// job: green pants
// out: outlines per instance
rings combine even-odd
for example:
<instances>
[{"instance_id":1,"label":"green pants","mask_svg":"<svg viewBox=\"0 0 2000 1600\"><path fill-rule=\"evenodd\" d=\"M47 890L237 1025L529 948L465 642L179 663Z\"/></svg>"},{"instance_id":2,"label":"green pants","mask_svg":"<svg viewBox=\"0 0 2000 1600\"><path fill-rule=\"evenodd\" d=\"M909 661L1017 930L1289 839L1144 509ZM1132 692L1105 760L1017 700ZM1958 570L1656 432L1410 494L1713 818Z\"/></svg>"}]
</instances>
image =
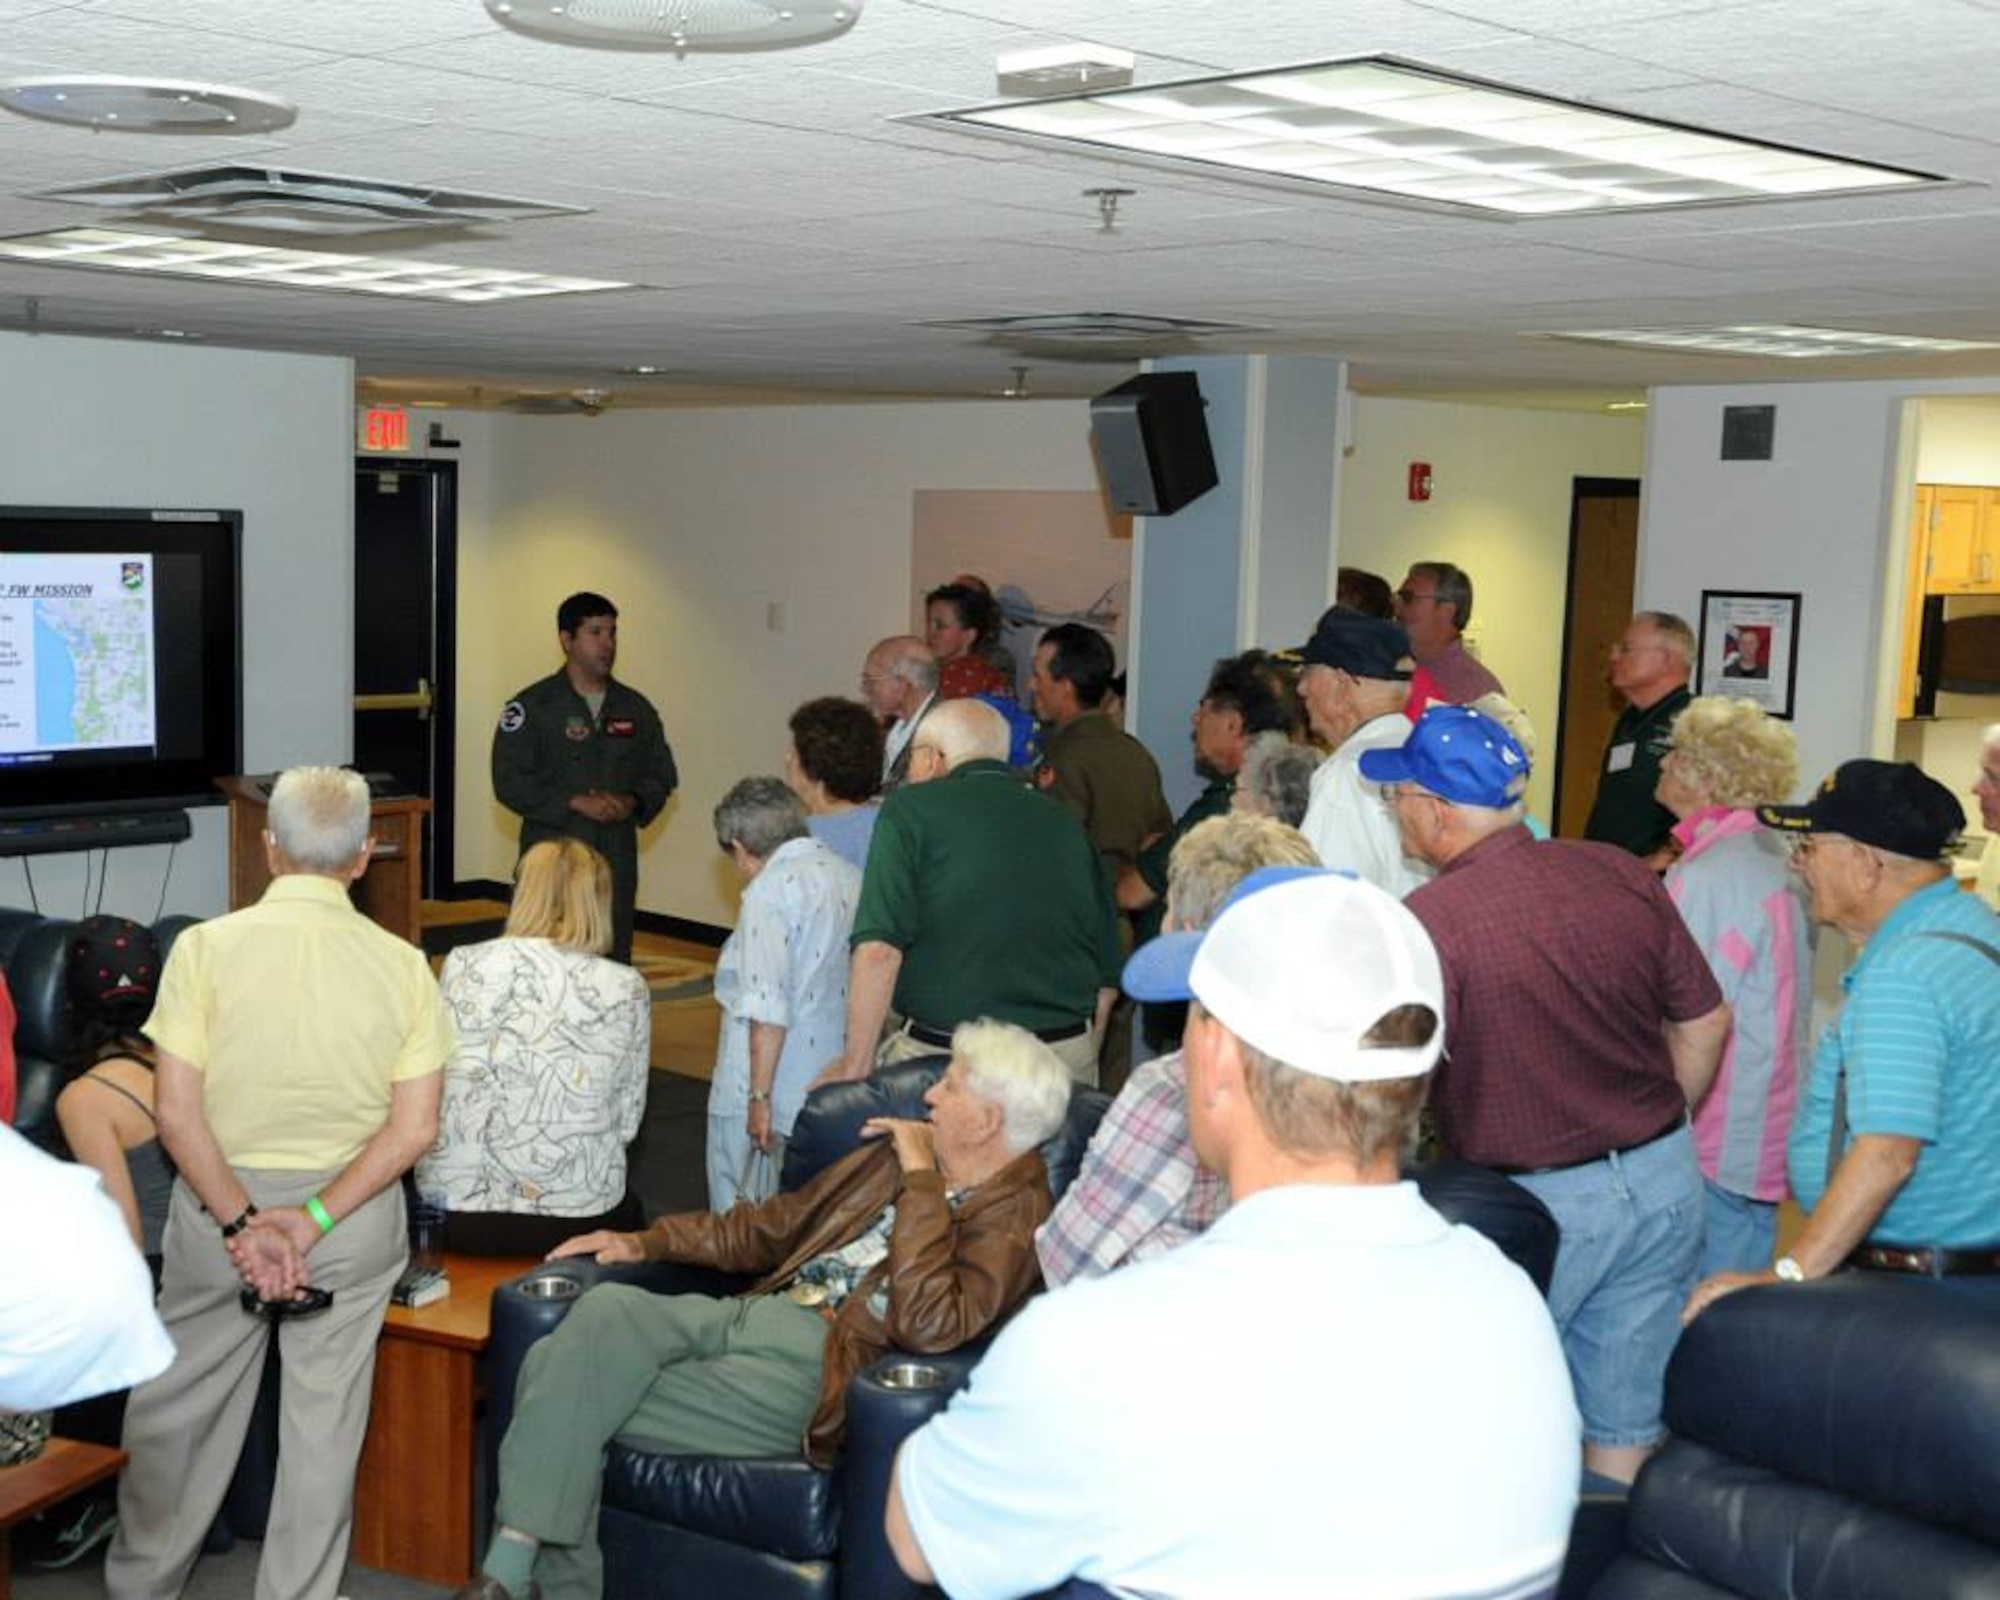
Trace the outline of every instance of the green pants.
<instances>
[{"instance_id":1,"label":"green pants","mask_svg":"<svg viewBox=\"0 0 2000 1600\"><path fill-rule=\"evenodd\" d=\"M780 1296L719 1299L696 1295L663 1296L625 1285L602 1285L587 1292L555 1332L535 1345L522 1365L513 1420L501 1448L497 1521L542 1541L535 1575L549 1600L597 1600L604 1588L597 1530L605 1448L615 1438L665 1453L738 1457L797 1454L815 1406L821 1379L826 1327L819 1315Z\"/></svg>"}]
</instances>

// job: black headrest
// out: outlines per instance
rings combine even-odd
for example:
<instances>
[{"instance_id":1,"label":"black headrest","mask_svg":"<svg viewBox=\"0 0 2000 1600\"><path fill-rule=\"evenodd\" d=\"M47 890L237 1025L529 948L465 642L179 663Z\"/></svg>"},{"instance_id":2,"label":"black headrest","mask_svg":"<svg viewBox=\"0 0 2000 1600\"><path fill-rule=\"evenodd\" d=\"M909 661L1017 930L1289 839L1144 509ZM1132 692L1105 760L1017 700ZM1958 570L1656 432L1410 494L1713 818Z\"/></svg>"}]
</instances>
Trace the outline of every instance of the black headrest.
<instances>
[{"instance_id":1,"label":"black headrest","mask_svg":"<svg viewBox=\"0 0 2000 1600\"><path fill-rule=\"evenodd\" d=\"M781 1175L782 1189L797 1189L827 1166L851 1153L861 1141L861 1126L873 1116L890 1116L920 1119L928 1115L922 1096L950 1064L948 1053L915 1058L878 1069L866 1078L825 1085L811 1092L795 1121ZM1042 1148L1053 1195L1060 1197L1073 1177L1110 1099L1097 1090L1074 1088L1063 1126Z\"/></svg>"},{"instance_id":2,"label":"black headrest","mask_svg":"<svg viewBox=\"0 0 2000 1600\"><path fill-rule=\"evenodd\" d=\"M1557 1222L1535 1194L1501 1174L1457 1160L1440 1160L1410 1173L1427 1202L1449 1221L1466 1225L1483 1234L1527 1274L1545 1296L1551 1280L1561 1234Z\"/></svg>"}]
</instances>

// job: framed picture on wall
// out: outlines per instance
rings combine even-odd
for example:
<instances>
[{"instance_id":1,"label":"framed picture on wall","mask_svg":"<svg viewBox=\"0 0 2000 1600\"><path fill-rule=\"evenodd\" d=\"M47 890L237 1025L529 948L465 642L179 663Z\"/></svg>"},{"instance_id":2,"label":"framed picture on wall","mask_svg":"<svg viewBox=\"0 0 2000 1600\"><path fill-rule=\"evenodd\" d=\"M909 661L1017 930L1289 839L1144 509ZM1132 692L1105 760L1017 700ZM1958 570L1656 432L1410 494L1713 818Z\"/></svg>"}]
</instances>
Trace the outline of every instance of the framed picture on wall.
<instances>
[{"instance_id":1,"label":"framed picture on wall","mask_svg":"<svg viewBox=\"0 0 2000 1600\"><path fill-rule=\"evenodd\" d=\"M1795 705L1800 594L1704 590L1701 599L1700 633L1694 685L1696 694L1723 694L1754 700L1773 716L1792 719Z\"/></svg>"}]
</instances>

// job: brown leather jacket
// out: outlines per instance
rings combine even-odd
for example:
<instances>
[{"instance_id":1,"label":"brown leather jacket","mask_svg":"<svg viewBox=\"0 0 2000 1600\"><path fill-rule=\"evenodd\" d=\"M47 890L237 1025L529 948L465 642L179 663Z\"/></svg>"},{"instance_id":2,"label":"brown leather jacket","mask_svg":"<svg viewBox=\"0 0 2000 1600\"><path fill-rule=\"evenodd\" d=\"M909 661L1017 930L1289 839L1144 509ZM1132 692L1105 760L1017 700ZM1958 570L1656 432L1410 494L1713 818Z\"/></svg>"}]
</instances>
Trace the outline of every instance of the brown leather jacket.
<instances>
[{"instance_id":1,"label":"brown leather jacket","mask_svg":"<svg viewBox=\"0 0 2000 1600\"><path fill-rule=\"evenodd\" d=\"M902 1172L891 1142L885 1139L857 1150L797 1190L721 1213L705 1212L662 1217L638 1237L648 1259L704 1265L726 1271L764 1274L746 1293L764 1295L784 1287L804 1264L859 1237L893 1200L897 1210L887 1258L858 1282L828 1327L822 1382L802 1445L814 1465L831 1466L844 1431L846 1390L852 1376L891 1347L918 1354L946 1352L992 1327L1026 1298L1040 1282L1032 1236L1052 1207L1046 1171L1038 1151L1021 1155L965 1195L955 1215L946 1201L944 1177L936 1171ZM878 1319L869 1304L887 1279L887 1314Z\"/></svg>"}]
</instances>

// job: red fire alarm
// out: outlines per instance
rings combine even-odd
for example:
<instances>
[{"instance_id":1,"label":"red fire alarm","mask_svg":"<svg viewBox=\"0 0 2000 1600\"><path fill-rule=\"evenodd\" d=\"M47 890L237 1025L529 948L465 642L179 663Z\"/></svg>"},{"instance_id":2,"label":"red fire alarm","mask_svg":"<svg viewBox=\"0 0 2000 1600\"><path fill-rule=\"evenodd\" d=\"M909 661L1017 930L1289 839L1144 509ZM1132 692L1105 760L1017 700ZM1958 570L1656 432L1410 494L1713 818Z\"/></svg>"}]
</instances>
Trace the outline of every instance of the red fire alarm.
<instances>
[{"instance_id":1,"label":"red fire alarm","mask_svg":"<svg viewBox=\"0 0 2000 1600\"><path fill-rule=\"evenodd\" d=\"M1427 462L1418 461L1410 463L1408 470L1408 499L1412 501L1429 501L1432 493L1432 465Z\"/></svg>"}]
</instances>

